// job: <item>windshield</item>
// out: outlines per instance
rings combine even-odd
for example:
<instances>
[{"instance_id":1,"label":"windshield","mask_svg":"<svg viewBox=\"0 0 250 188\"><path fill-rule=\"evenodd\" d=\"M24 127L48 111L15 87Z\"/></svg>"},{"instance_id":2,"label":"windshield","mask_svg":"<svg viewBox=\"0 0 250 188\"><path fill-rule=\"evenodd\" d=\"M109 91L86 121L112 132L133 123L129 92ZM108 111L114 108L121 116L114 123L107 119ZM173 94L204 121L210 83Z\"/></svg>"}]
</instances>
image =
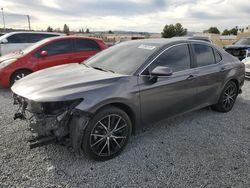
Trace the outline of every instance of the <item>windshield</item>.
<instances>
[{"instance_id":1,"label":"windshield","mask_svg":"<svg viewBox=\"0 0 250 188\"><path fill-rule=\"evenodd\" d=\"M124 42L111 47L107 49L87 60L84 63L88 66L105 70L121 74L132 75L147 59L150 56L159 48L160 44L146 43L145 44L141 41L130 41L128 42Z\"/></svg>"},{"instance_id":2,"label":"windshield","mask_svg":"<svg viewBox=\"0 0 250 188\"><path fill-rule=\"evenodd\" d=\"M250 38L244 38L239 40L234 44L237 45L250 45Z\"/></svg>"},{"instance_id":3,"label":"windshield","mask_svg":"<svg viewBox=\"0 0 250 188\"><path fill-rule=\"evenodd\" d=\"M23 50L22 51L23 54L26 54L30 52L34 49L45 43L51 39L49 38L47 38L42 40L38 42L37 42L32 45L28 47Z\"/></svg>"}]
</instances>

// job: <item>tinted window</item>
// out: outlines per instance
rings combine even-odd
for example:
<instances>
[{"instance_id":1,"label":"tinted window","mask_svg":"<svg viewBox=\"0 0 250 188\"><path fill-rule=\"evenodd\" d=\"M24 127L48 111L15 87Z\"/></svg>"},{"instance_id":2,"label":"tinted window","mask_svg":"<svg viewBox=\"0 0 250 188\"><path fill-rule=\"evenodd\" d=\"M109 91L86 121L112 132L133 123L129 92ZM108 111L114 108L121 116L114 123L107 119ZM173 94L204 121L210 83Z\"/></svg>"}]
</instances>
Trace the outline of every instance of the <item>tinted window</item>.
<instances>
[{"instance_id":1,"label":"tinted window","mask_svg":"<svg viewBox=\"0 0 250 188\"><path fill-rule=\"evenodd\" d=\"M29 34L14 34L12 35L7 38L9 44L10 43L29 43Z\"/></svg>"},{"instance_id":2,"label":"tinted window","mask_svg":"<svg viewBox=\"0 0 250 188\"><path fill-rule=\"evenodd\" d=\"M7 38L9 44L10 43L34 43L41 40L49 37L57 36L59 35L51 34L42 34L36 33L38 34L34 33L23 33L21 34L17 34L11 35L11 36Z\"/></svg>"},{"instance_id":3,"label":"tinted window","mask_svg":"<svg viewBox=\"0 0 250 188\"><path fill-rule=\"evenodd\" d=\"M68 40L70 39L66 40L61 40L53 42L43 47L39 50L37 55L35 56L39 57L41 55L39 55L41 51L47 51L49 56L54 55L56 55L68 53L72 52L72 40Z\"/></svg>"},{"instance_id":4,"label":"tinted window","mask_svg":"<svg viewBox=\"0 0 250 188\"><path fill-rule=\"evenodd\" d=\"M98 44L93 40L81 39L75 39L75 48L77 52L84 51L95 51L100 49Z\"/></svg>"},{"instance_id":5,"label":"tinted window","mask_svg":"<svg viewBox=\"0 0 250 188\"><path fill-rule=\"evenodd\" d=\"M221 55L220 54L217 50L214 50L215 59L216 63L220 62L222 59Z\"/></svg>"},{"instance_id":6,"label":"tinted window","mask_svg":"<svg viewBox=\"0 0 250 188\"><path fill-rule=\"evenodd\" d=\"M30 34L29 41L30 43L34 43L38 41L42 40L49 37L57 36L57 35L43 34Z\"/></svg>"},{"instance_id":7,"label":"tinted window","mask_svg":"<svg viewBox=\"0 0 250 188\"><path fill-rule=\"evenodd\" d=\"M157 66L165 66L171 68L173 71L174 72L185 70L190 68L190 59L189 50L187 45L177 45L179 46L175 46L167 50L163 53L150 65L149 69L150 71L154 69Z\"/></svg>"},{"instance_id":8,"label":"tinted window","mask_svg":"<svg viewBox=\"0 0 250 188\"><path fill-rule=\"evenodd\" d=\"M200 44L195 44L193 45L194 47L194 51L196 56L197 64L198 67L214 64L215 62L213 51L214 50L210 47L206 45Z\"/></svg>"}]
</instances>

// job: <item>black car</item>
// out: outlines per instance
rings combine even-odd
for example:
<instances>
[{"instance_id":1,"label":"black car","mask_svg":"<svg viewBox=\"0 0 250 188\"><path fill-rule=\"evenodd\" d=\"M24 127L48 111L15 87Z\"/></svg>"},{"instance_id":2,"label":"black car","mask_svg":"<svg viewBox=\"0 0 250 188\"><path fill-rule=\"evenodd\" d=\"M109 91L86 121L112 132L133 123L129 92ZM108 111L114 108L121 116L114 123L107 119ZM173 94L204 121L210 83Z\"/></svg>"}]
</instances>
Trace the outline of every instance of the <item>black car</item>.
<instances>
[{"instance_id":1,"label":"black car","mask_svg":"<svg viewBox=\"0 0 250 188\"><path fill-rule=\"evenodd\" d=\"M228 45L224 47L225 50L232 55L239 58L239 60L243 60L246 56L246 51L249 47L250 49L250 37L246 38L242 38L232 45Z\"/></svg>"}]
</instances>

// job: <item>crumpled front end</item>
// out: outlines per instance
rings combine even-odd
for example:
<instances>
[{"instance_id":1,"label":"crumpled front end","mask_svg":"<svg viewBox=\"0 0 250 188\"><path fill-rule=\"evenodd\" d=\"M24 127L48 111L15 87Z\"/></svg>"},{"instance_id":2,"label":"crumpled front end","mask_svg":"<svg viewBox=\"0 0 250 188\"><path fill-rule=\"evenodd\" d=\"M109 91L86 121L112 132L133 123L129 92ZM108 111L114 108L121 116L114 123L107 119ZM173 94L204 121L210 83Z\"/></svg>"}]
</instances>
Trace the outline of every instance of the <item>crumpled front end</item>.
<instances>
[{"instance_id":1,"label":"crumpled front end","mask_svg":"<svg viewBox=\"0 0 250 188\"><path fill-rule=\"evenodd\" d=\"M20 119L28 121L30 131L36 135L35 139L30 140L30 144L31 148L41 146L52 142L59 141L65 141L69 136L70 132L72 132L70 127L72 120L81 116L83 112L82 112L74 108L84 99L78 99L69 101L51 102L38 102L32 101L20 96L14 94L13 96L14 100L14 104L18 105L19 107L17 111L14 116L14 119ZM85 115L85 121L89 119L87 115ZM79 135L71 135L76 137Z\"/></svg>"}]
</instances>

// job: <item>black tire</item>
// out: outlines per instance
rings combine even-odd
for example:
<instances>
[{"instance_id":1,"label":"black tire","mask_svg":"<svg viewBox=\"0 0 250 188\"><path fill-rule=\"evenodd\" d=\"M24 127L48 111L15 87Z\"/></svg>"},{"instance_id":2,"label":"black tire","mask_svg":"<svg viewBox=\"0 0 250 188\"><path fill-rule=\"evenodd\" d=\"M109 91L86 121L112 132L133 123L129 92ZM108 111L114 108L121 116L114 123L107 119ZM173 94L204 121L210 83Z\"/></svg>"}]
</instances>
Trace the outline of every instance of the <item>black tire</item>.
<instances>
[{"instance_id":1,"label":"black tire","mask_svg":"<svg viewBox=\"0 0 250 188\"><path fill-rule=\"evenodd\" d=\"M229 112L233 107L235 102L238 95L238 88L235 82L231 81L229 81L225 86L223 89L220 97L218 103L212 106L212 109L219 112Z\"/></svg>"},{"instance_id":2,"label":"black tire","mask_svg":"<svg viewBox=\"0 0 250 188\"><path fill-rule=\"evenodd\" d=\"M31 71L27 70L19 70L17 71L11 76L10 81L10 86L12 86L15 82L24 77L27 76L27 75L33 73Z\"/></svg>"},{"instance_id":3,"label":"black tire","mask_svg":"<svg viewBox=\"0 0 250 188\"><path fill-rule=\"evenodd\" d=\"M115 157L121 153L127 144L129 139L131 135L132 128L132 124L130 119L128 115L124 111L119 108L111 106L107 106L98 112L87 125L84 133L82 145L83 152L90 158L99 161L103 161L111 159Z\"/></svg>"}]
</instances>

